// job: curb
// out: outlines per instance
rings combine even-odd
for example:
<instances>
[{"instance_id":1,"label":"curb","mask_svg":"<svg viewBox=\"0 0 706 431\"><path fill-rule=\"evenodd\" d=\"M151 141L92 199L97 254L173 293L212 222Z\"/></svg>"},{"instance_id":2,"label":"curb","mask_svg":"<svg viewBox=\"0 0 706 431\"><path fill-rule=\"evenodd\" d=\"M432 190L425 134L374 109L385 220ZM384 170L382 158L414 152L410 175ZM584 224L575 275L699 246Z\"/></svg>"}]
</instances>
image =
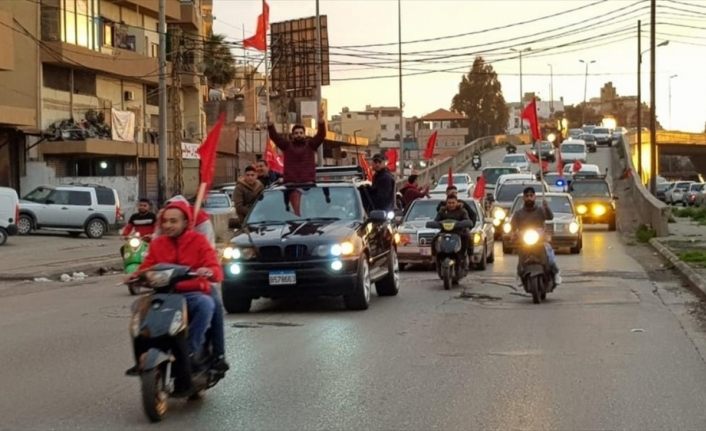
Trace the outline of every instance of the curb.
<instances>
[{"instance_id":1,"label":"curb","mask_svg":"<svg viewBox=\"0 0 706 431\"><path fill-rule=\"evenodd\" d=\"M63 265L57 268L48 269L36 271L29 273L11 273L0 274L0 281L34 280L41 277L51 279L55 279L63 274L67 274L71 275L75 272L82 272L89 276L97 275L98 271L102 268L115 269L122 269L122 260L118 257L112 257L95 261L88 263L78 263L70 265Z\"/></svg>"},{"instance_id":2,"label":"curb","mask_svg":"<svg viewBox=\"0 0 706 431\"><path fill-rule=\"evenodd\" d=\"M672 263L691 284L705 294L706 294L706 280L695 271L692 267L685 263L657 238L653 238L648 241L660 254Z\"/></svg>"}]
</instances>

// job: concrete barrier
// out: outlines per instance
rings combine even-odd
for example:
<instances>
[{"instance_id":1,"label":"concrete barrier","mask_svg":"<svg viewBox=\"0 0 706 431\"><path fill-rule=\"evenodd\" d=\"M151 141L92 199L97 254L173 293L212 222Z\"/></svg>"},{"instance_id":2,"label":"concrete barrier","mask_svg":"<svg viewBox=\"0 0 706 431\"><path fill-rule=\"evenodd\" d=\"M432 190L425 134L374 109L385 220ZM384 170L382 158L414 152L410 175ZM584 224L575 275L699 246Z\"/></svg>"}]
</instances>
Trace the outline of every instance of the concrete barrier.
<instances>
[{"instance_id":1,"label":"concrete barrier","mask_svg":"<svg viewBox=\"0 0 706 431\"><path fill-rule=\"evenodd\" d=\"M449 157L430 167L420 170L416 172L420 178L426 178L428 172L429 178L439 178L448 172L450 166L454 172L459 172L465 168L471 162L473 153L477 150L482 152L487 150L496 145L500 145L504 141L493 136L489 136L476 139L462 147L459 150L453 157ZM406 178L396 179L396 184L398 189L406 183Z\"/></svg>"},{"instance_id":2,"label":"concrete barrier","mask_svg":"<svg viewBox=\"0 0 706 431\"><path fill-rule=\"evenodd\" d=\"M613 171L612 175L615 183L620 182L620 186L630 198L635 209L639 224L643 224L654 229L658 237L666 236L669 234L668 227L668 222L671 212L671 208L667 205L659 200L650 193L641 182L633 165L633 156L631 147L629 144L634 137L631 133L617 145L613 154Z\"/></svg>"}]
</instances>

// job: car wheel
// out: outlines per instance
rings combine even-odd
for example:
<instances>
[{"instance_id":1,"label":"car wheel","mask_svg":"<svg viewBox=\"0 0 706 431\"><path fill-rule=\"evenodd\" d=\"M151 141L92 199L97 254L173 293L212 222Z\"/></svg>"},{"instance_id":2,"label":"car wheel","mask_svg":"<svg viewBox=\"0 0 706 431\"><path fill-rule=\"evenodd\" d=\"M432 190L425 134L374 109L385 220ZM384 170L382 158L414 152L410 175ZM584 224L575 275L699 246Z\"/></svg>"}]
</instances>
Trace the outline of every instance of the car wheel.
<instances>
[{"instance_id":1,"label":"car wheel","mask_svg":"<svg viewBox=\"0 0 706 431\"><path fill-rule=\"evenodd\" d=\"M391 248L388 260L388 272L386 276L375 283L378 296L393 296L397 295L399 291L400 275L400 267L395 249Z\"/></svg>"},{"instance_id":2,"label":"car wheel","mask_svg":"<svg viewBox=\"0 0 706 431\"><path fill-rule=\"evenodd\" d=\"M476 265L476 269L482 271L486 270L487 266L487 243L484 243L483 251L481 261L477 264Z\"/></svg>"},{"instance_id":3,"label":"car wheel","mask_svg":"<svg viewBox=\"0 0 706 431\"><path fill-rule=\"evenodd\" d=\"M222 288L222 296L223 304L225 309L228 314L241 313L246 313L250 311L252 303L252 299L250 298L237 297L231 294L229 289Z\"/></svg>"},{"instance_id":4,"label":"car wheel","mask_svg":"<svg viewBox=\"0 0 706 431\"><path fill-rule=\"evenodd\" d=\"M367 260L367 256L363 254L360 259L358 265L358 271L353 292L343 297L346 308L350 310L366 310L369 306L371 291L371 286L372 284L370 274L369 265Z\"/></svg>"},{"instance_id":5,"label":"car wheel","mask_svg":"<svg viewBox=\"0 0 706 431\"><path fill-rule=\"evenodd\" d=\"M85 228L85 232L88 237L92 239L98 239L102 237L105 233L107 228L105 222L99 219L91 219L87 224Z\"/></svg>"},{"instance_id":6,"label":"car wheel","mask_svg":"<svg viewBox=\"0 0 706 431\"><path fill-rule=\"evenodd\" d=\"M0 228L0 245L4 245L6 243L8 235L6 231L2 228Z\"/></svg>"},{"instance_id":7,"label":"car wheel","mask_svg":"<svg viewBox=\"0 0 706 431\"><path fill-rule=\"evenodd\" d=\"M17 222L18 232L20 235L24 235L29 234L32 230L34 226L34 222L31 216L22 213L19 217Z\"/></svg>"},{"instance_id":8,"label":"car wheel","mask_svg":"<svg viewBox=\"0 0 706 431\"><path fill-rule=\"evenodd\" d=\"M570 248L570 252L573 254L579 254L582 248L582 238L580 237L577 242L576 246Z\"/></svg>"}]
</instances>

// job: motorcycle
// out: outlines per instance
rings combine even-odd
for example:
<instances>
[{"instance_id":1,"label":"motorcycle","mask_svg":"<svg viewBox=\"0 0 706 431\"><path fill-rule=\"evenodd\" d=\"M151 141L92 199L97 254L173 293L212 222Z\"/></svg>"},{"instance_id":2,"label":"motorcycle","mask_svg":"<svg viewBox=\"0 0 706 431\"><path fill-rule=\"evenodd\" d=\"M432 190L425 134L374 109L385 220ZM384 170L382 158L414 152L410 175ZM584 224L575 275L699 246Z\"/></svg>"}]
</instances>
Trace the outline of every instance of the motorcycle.
<instances>
[{"instance_id":1,"label":"motorcycle","mask_svg":"<svg viewBox=\"0 0 706 431\"><path fill-rule=\"evenodd\" d=\"M452 285L457 285L461 279L467 275L468 261L468 253L462 253L463 245L462 230L473 228L473 223L469 220L460 221L452 220L444 220L440 222L434 221L430 221L426 223L426 228L431 229L440 229L439 233L433 238L432 254L435 258L435 262L438 275L443 281L445 290L449 290Z\"/></svg>"},{"instance_id":2,"label":"motorcycle","mask_svg":"<svg viewBox=\"0 0 706 431\"><path fill-rule=\"evenodd\" d=\"M132 233L127 239L122 249L122 254L124 270L124 274L130 274L135 272L143 262L148 250L148 237L143 238L137 233ZM139 292L139 288L129 285L128 284L128 289L131 295L137 295Z\"/></svg>"},{"instance_id":3,"label":"motorcycle","mask_svg":"<svg viewBox=\"0 0 706 431\"><path fill-rule=\"evenodd\" d=\"M549 263L545 247L545 238L543 232L535 229L527 229L519 233L520 239L520 243L518 248L519 270L519 274L524 288L526 292L531 294L533 299L533 303L538 304L545 300L547 293L552 292L555 288L553 275Z\"/></svg>"},{"instance_id":4,"label":"motorcycle","mask_svg":"<svg viewBox=\"0 0 706 431\"><path fill-rule=\"evenodd\" d=\"M184 387L192 386L195 390L189 399L199 399L206 390L214 386L225 376L224 372L216 370L212 367L216 359L210 352L210 344L208 340L199 356L203 358L199 365L200 370L191 370L187 342L188 321L187 304L183 295L174 292L176 283L199 276L187 267L168 264L159 264L143 272L136 281L131 283L152 289L153 293L139 298L133 303L130 330L133 341L133 346L138 363L136 371L141 381L142 402L145 413L152 422L159 422L167 412L167 399L175 394L175 383Z\"/></svg>"},{"instance_id":5,"label":"motorcycle","mask_svg":"<svg viewBox=\"0 0 706 431\"><path fill-rule=\"evenodd\" d=\"M506 151L508 154L512 154L516 153L517 149L517 147L513 144L508 144L506 147Z\"/></svg>"},{"instance_id":6,"label":"motorcycle","mask_svg":"<svg viewBox=\"0 0 706 431\"><path fill-rule=\"evenodd\" d=\"M480 156L474 155L472 159L472 165L474 169L475 170L477 171L481 166L481 160Z\"/></svg>"}]
</instances>

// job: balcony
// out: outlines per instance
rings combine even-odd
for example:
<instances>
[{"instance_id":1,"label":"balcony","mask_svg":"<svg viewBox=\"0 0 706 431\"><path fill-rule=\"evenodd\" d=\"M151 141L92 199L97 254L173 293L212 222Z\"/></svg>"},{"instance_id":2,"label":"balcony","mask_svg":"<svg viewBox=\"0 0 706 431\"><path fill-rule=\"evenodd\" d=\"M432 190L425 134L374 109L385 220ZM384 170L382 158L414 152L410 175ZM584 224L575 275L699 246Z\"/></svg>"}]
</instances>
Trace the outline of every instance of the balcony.
<instances>
[{"instance_id":1,"label":"balcony","mask_svg":"<svg viewBox=\"0 0 706 431\"><path fill-rule=\"evenodd\" d=\"M181 7L181 18L176 23L184 25L186 29L200 33L203 26L203 20L199 6L193 1L186 1L182 0Z\"/></svg>"},{"instance_id":2,"label":"balcony","mask_svg":"<svg viewBox=\"0 0 706 431\"><path fill-rule=\"evenodd\" d=\"M138 8L142 12L149 12L150 15L157 17L159 10L159 0L114 0L115 3L122 6L129 6ZM179 20L181 17L181 0L165 0L165 13L168 20Z\"/></svg>"},{"instance_id":3,"label":"balcony","mask_svg":"<svg viewBox=\"0 0 706 431\"><path fill-rule=\"evenodd\" d=\"M158 155L158 145L150 143L140 143L117 141L106 139L89 138L84 140L60 141L52 141L39 144L39 150L43 155L62 156L84 154L110 156L118 156L135 157L136 155L141 158L156 158Z\"/></svg>"}]
</instances>

